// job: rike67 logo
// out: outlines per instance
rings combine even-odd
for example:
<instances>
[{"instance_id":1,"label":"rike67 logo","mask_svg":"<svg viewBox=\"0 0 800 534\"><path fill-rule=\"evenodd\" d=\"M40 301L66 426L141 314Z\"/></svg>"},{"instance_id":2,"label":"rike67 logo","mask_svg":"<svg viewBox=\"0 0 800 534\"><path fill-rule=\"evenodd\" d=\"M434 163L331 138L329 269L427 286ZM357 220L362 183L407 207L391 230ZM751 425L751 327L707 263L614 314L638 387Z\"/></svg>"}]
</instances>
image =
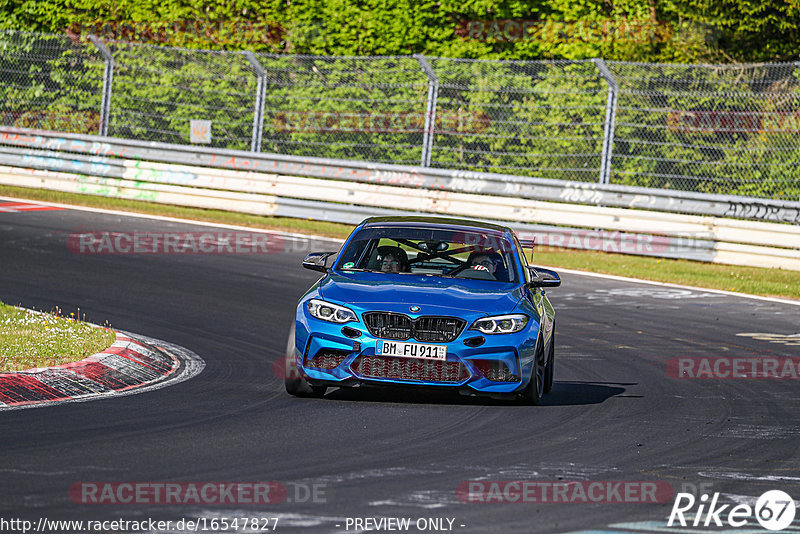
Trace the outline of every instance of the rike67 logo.
<instances>
[{"instance_id":1,"label":"rike67 logo","mask_svg":"<svg viewBox=\"0 0 800 534\"><path fill-rule=\"evenodd\" d=\"M730 504L718 504L720 493L714 493L710 501L708 494L703 494L697 501L691 493L678 493L667 523L667 527L678 526L685 527L690 524L694 527L719 527L728 526L736 528L747 526L753 518L765 529L772 531L780 531L791 525L795 517L796 512L795 501L786 493L779 490L770 490L761 495L757 500L754 508L747 504L738 504L734 506Z\"/></svg>"}]
</instances>

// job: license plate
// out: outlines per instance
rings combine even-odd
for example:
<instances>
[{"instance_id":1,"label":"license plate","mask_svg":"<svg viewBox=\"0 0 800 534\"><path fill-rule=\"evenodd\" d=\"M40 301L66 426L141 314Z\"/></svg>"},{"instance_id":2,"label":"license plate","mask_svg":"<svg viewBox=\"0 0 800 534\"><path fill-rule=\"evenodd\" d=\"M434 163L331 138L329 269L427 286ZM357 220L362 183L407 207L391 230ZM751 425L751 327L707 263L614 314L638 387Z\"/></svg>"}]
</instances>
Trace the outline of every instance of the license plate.
<instances>
[{"instance_id":1,"label":"license plate","mask_svg":"<svg viewBox=\"0 0 800 534\"><path fill-rule=\"evenodd\" d=\"M446 360L446 355L447 347L443 345L436 345L388 341L378 340L376 346L376 354L380 356L385 356L415 358L439 360Z\"/></svg>"}]
</instances>

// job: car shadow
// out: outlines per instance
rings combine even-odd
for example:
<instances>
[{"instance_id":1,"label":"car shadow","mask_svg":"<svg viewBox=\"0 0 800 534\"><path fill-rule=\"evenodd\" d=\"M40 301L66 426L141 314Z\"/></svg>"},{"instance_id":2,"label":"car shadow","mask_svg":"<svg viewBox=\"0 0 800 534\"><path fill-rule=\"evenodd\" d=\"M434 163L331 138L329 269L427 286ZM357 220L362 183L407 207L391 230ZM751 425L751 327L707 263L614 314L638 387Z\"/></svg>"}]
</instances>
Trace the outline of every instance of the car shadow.
<instances>
[{"instance_id":1,"label":"car shadow","mask_svg":"<svg viewBox=\"0 0 800 534\"><path fill-rule=\"evenodd\" d=\"M612 397L621 396L626 391L625 387L636 385L636 383L622 383L579 381L555 381L551 392L543 397L541 406L560 406L600 404Z\"/></svg>"},{"instance_id":2,"label":"car shadow","mask_svg":"<svg viewBox=\"0 0 800 534\"><path fill-rule=\"evenodd\" d=\"M463 396L454 391L439 391L434 389L397 386L399 387L373 387L339 388L331 391L323 398L333 401L343 401L418 404L499 406L515 406L526 407L527 405L519 401L494 399L481 396ZM551 392L545 395L540 406L566 406L599 404L612 397L619 396L626 391L625 386L637 385L634 383L623 383L568 381L556 381ZM635 396L626 396L626 398L638 398Z\"/></svg>"}]
</instances>

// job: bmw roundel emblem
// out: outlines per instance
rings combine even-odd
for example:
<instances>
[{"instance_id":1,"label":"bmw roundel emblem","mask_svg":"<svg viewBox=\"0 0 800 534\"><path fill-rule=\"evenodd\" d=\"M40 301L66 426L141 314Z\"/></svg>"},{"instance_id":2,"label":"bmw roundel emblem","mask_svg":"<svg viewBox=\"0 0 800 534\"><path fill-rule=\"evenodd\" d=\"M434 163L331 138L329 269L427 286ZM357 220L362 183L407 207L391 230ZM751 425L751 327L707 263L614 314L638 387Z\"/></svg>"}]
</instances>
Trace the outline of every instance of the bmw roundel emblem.
<instances>
[{"instance_id":1,"label":"bmw roundel emblem","mask_svg":"<svg viewBox=\"0 0 800 534\"><path fill-rule=\"evenodd\" d=\"M419 312L421 308L419 306L415 305L411 306L410 306L409 310L414 313Z\"/></svg>"}]
</instances>

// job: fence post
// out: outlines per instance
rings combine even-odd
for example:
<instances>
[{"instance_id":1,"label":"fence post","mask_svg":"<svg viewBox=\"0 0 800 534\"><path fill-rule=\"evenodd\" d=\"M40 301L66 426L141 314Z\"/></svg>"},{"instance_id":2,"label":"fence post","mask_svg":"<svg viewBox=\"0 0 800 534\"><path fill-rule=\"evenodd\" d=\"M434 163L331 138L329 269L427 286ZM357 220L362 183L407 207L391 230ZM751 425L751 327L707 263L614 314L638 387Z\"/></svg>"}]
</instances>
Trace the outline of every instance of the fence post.
<instances>
[{"instance_id":1,"label":"fence post","mask_svg":"<svg viewBox=\"0 0 800 534\"><path fill-rule=\"evenodd\" d=\"M611 167L611 163L613 152L613 145L617 104L618 85L616 80L604 61L604 60L597 58L592 59L608 86L608 93L604 126L604 135L601 158L601 167L599 181L602 184L608 184L610 180Z\"/></svg>"},{"instance_id":2,"label":"fence post","mask_svg":"<svg viewBox=\"0 0 800 534\"><path fill-rule=\"evenodd\" d=\"M421 167L429 167L430 165L433 142L433 134L435 127L436 112L439 82L436 74L427 60L422 54L415 54L414 56L419 63L422 70L429 79L427 101L422 150L421 163Z\"/></svg>"},{"instance_id":3,"label":"fence post","mask_svg":"<svg viewBox=\"0 0 800 534\"><path fill-rule=\"evenodd\" d=\"M243 52L257 76L257 89L255 101L253 128L251 147L251 152L260 152L262 139L263 127L263 121L265 102L266 78L266 72L251 50Z\"/></svg>"},{"instance_id":4,"label":"fence post","mask_svg":"<svg viewBox=\"0 0 800 534\"><path fill-rule=\"evenodd\" d=\"M98 135L103 136L108 136L108 127L110 112L110 103L112 91L114 66L114 61L113 56L107 46L96 36L91 34L87 37L96 47L105 60L105 65L103 83L103 89L101 107L101 117Z\"/></svg>"}]
</instances>

